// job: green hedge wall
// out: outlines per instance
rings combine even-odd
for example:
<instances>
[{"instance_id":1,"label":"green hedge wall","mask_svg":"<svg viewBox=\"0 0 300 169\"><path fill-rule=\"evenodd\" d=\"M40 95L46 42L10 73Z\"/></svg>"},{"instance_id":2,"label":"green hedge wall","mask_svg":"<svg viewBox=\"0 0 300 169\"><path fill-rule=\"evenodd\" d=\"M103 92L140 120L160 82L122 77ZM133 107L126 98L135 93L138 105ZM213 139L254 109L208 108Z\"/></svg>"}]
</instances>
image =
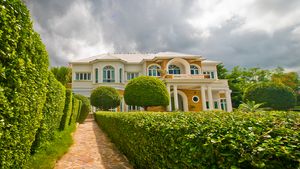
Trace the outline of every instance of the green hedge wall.
<instances>
[{"instance_id":1,"label":"green hedge wall","mask_svg":"<svg viewBox=\"0 0 300 169\"><path fill-rule=\"evenodd\" d=\"M66 99L65 92L65 87L58 81L56 79L53 74L49 71L48 79L49 81L47 87L48 91L47 95L46 102L44 105L43 112L43 118L41 122L41 125L35 137L35 140L32 146L32 152L34 152L42 145L52 140L54 136L55 131L59 128L62 117L64 112L63 113L65 102L65 97Z\"/></svg>"},{"instance_id":2,"label":"green hedge wall","mask_svg":"<svg viewBox=\"0 0 300 169\"><path fill-rule=\"evenodd\" d=\"M2 0L0 3L0 168L21 168L30 154L31 145L35 138L36 131L38 130L42 116L42 111L46 98L47 89L46 86L47 82L48 60L48 56L44 46L38 34L34 32L28 11L25 5L19 0Z\"/></svg>"},{"instance_id":3,"label":"green hedge wall","mask_svg":"<svg viewBox=\"0 0 300 169\"><path fill-rule=\"evenodd\" d=\"M86 118L91 110L91 107L90 102L88 98L84 96L79 94L75 94L75 97L80 100L81 100L80 112L77 119L77 122L82 123L83 123Z\"/></svg>"},{"instance_id":4,"label":"green hedge wall","mask_svg":"<svg viewBox=\"0 0 300 169\"><path fill-rule=\"evenodd\" d=\"M71 125L77 122L77 118L80 111L81 104L81 100L77 99L78 98L73 97L72 104L73 108L72 106L72 113L69 121L69 125Z\"/></svg>"},{"instance_id":5,"label":"green hedge wall","mask_svg":"<svg viewBox=\"0 0 300 169\"><path fill-rule=\"evenodd\" d=\"M66 93L65 104L64 108L63 115L60 122L60 130L64 130L65 128L69 126L69 123L72 112L72 103L73 97L72 90L70 89L66 89Z\"/></svg>"},{"instance_id":6,"label":"green hedge wall","mask_svg":"<svg viewBox=\"0 0 300 169\"><path fill-rule=\"evenodd\" d=\"M160 113L148 112L122 113L98 112L95 116L98 123L120 150L124 153L135 168L172 168L176 169L189 168L218 168L222 169L235 168L281 168L292 169L299 168L300 150L300 125L300 114L296 112L265 112L249 113L237 112L233 113L221 112L178 113Z\"/></svg>"}]
</instances>

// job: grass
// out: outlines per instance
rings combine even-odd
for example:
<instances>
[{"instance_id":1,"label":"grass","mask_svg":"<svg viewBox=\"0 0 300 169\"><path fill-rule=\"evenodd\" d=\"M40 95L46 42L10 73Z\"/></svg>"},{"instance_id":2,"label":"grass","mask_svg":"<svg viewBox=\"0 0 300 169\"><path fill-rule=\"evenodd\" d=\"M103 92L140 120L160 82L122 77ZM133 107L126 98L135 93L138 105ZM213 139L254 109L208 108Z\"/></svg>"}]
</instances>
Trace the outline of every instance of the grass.
<instances>
[{"instance_id":1,"label":"grass","mask_svg":"<svg viewBox=\"0 0 300 169\"><path fill-rule=\"evenodd\" d=\"M71 133L75 130L76 126L75 124L62 131L58 131L55 135L55 139L50 142L46 145L40 148L35 154L31 156L24 168L27 169L53 169L55 165L57 160L59 159L67 152L69 148L73 143L73 141Z\"/></svg>"}]
</instances>

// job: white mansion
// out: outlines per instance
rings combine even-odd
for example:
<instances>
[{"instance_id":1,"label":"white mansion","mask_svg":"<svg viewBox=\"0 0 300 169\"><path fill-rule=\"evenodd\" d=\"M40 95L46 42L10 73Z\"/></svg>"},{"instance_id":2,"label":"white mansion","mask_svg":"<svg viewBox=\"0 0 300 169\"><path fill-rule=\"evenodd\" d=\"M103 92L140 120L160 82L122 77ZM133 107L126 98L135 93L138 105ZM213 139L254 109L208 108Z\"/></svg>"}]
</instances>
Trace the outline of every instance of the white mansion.
<instances>
[{"instance_id":1,"label":"white mansion","mask_svg":"<svg viewBox=\"0 0 300 169\"><path fill-rule=\"evenodd\" d=\"M100 86L110 86L116 88L122 96L125 88L125 87L129 80L142 75L157 77L165 81L171 98L170 103L168 107L153 107L152 111L170 111L174 110L189 111L200 111L220 109L230 112L232 111L231 96L230 97L231 90L229 89L227 80L219 79L216 66L221 63L220 62L208 60L199 55L195 55L170 52L162 52L154 54L141 54L137 53L131 54L110 54L112 53L103 54L80 60L71 61L72 71L72 91L89 97L92 90ZM122 111L127 111L139 109L136 107L126 105L123 98L121 105L115 110Z\"/></svg>"}]
</instances>

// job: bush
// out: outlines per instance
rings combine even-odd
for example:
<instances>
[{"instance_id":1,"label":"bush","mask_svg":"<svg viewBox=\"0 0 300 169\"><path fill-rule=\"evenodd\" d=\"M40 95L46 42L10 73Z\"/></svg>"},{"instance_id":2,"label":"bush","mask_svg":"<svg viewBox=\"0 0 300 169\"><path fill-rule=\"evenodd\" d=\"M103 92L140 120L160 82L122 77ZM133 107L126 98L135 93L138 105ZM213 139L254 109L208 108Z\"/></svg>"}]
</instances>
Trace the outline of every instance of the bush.
<instances>
[{"instance_id":1,"label":"bush","mask_svg":"<svg viewBox=\"0 0 300 169\"><path fill-rule=\"evenodd\" d=\"M67 88L66 93L65 105L64 108L63 115L61 119L60 126L60 130L63 130L68 127L70 119L72 112L72 99L73 97L72 90L68 89Z\"/></svg>"},{"instance_id":2,"label":"bush","mask_svg":"<svg viewBox=\"0 0 300 169\"><path fill-rule=\"evenodd\" d=\"M106 86L101 86L93 90L90 97L91 105L96 107L100 109L101 110L107 110L115 108L120 105L120 97L117 90L114 88Z\"/></svg>"},{"instance_id":3,"label":"bush","mask_svg":"<svg viewBox=\"0 0 300 169\"><path fill-rule=\"evenodd\" d=\"M75 97L81 101L80 112L77 119L77 122L82 123L83 123L91 110L90 102L88 98L84 96L79 94L75 94Z\"/></svg>"},{"instance_id":4,"label":"bush","mask_svg":"<svg viewBox=\"0 0 300 169\"><path fill-rule=\"evenodd\" d=\"M218 168L222 169L233 168L286 168L290 169L299 168L299 162L300 156L299 149L300 115L296 112L264 112L248 113L240 112L230 113L224 112L170 113L141 112L137 113L117 113L97 112L95 118L99 125L108 135L116 145L126 156L135 168Z\"/></svg>"},{"instance_id":5,"label":"bush","mask_svg":"<svg viewBox=\"0 0 300 169\"><path fill-rule=\"evenodd\" d=\"M70 118L69 125L76 123L78 115L80 111L80 107L81 101L78 99L74 97L73 96L72 104L73 108L72 106L72 113Z\"/></svg>"},{"instance_id":6,"label":"bush","mask_svg":"<svg viewBox=\"0 0 300 169\"><path fill-rule=\"evenodd\" d=\"M0 3L0 90L0 168L21 168L30 154L31 145L34 140L42 118L42 114L43 106L46 100L46 96L47 90L46 86L47 82L48 60L48 56L44 46L38 34L34 32L28 11L25 5L19 0L2 1Z\"/></svg>"},{"instance_id":7,"label":"bush","mask_svg":"<svg viewBox=\"0 0 300 169\"><path fill-rule=\"evenodd\" d=\"M276 110L286 110L294 107L296 103L296 98L295 94L292 89L286 86L278 84L270 83L262 83L260 84L255 84L251 86L247 89L246 90L243 97L244 101L254 101L257 103L263 103L262 107L268 107L272 108Z\"/></svg>"},{"instance_id":8,"label":"bush","mask_svg":"<svg viewBox=\"0 0 300 169\"><path fill-rule=\"evenodd\" d=\"M48 91L46 101L43 108L43 116L40 127L35 137L35 140L32 146L32 152L36 152L34 151L39 148L42 144L46 143L52 140L55 132L59 127L64 112L65 98L66 98L65 93L65 88L60 82L55 79L54 75L50 72L49 73L48 77L49 83L48 81L47 87Z\"/></svg>"},{"instance_id":9,"label":"bush","mask_svg":"<svg viewBox=\"0 0 300 169\"><path fill-rule=\"evenodd\" d=\"M125 101L127 105L139 106L143 107L146 111L148 106L167 106L169 103L169 95L165 85L160 79L153 77L145 76L141 76L134 79L130 80L125 89L124 96Z\"/></svg>"}]
</instances>

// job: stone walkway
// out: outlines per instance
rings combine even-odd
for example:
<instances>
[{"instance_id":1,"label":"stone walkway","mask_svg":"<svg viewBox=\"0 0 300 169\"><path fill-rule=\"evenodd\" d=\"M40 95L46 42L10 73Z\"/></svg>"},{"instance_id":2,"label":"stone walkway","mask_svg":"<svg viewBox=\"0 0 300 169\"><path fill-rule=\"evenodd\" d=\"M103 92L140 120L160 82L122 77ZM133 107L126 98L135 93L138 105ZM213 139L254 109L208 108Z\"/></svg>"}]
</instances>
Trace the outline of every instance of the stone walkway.
<instances>
[{"instance_id":1,"label":"stone walkway","mask_svg":"<svg viewBox=\"0 0 300 169\"><path fill-rule=\"evenodd\" d=\"M103 131L97 125L93 118L88 118L84 124L80 124L75 132L73 136L74 144L70 148L68 152L56 163L55 169L132 169L132 166L128 162L124 155L121 154L109 140Z\"/></svg>"}]
</instances>

